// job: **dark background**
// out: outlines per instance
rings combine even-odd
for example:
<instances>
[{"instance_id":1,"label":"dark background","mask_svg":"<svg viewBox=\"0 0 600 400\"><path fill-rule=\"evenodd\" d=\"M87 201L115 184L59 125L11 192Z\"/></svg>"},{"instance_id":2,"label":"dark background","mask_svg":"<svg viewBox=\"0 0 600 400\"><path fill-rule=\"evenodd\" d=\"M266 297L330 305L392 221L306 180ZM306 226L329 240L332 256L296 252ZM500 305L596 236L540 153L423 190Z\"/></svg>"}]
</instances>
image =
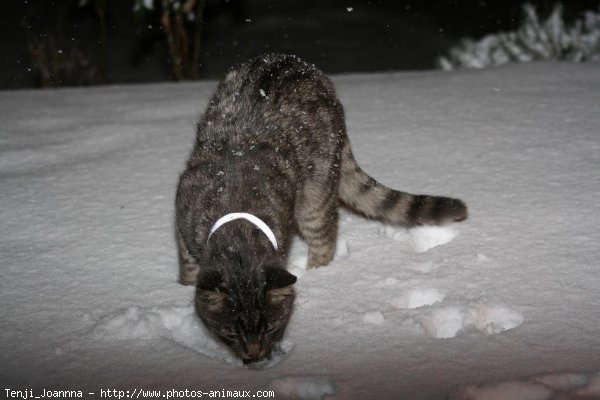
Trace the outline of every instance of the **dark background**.
<instances>
[{"instance_id":1,"label":"dark background","mask_svg":"<svg viewBox=\"0 0 600 400\"><path fill-rule=\"evenodd\" d=\"M198 79L218 79L229 66L249 57L266 52L283 52L292 53L312 62L328 73L430 69L435 68L435 60L463 37L479 38L490 33L518 28L524 1L514 0L493 1L479 0L452 1L352 0L279 0L206 0ZM105 0L106 33L103 47L100 38L100 24L94 0L89 0L87 5L80 6L80 0L4 0L1 5L0 38L2 49L0 57L0 89L31 87L166 81L175 79L158 9L143 13L134 13L133 0ZM65 73L69 77L56 76L49 81L41 79L31 55L31 45L44 46L51 57L77 60L77 66ZM585 10L598 10L600 0L577 0L563 3L565 20L573 20ZM550 13L556 1L538 0L529 2L537 8L541 17Z\"/></svg>"}]
</instances>

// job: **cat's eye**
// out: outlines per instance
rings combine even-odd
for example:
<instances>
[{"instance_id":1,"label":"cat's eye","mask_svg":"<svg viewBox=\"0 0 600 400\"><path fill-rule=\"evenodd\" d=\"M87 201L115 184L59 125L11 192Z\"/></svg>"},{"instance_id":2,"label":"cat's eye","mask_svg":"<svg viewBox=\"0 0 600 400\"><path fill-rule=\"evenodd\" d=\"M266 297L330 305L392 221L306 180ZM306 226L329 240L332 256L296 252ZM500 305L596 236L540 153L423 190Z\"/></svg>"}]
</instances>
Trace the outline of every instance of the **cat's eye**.
<instances>
[{"instance_id":1,"label":"cat's eye","mask_svg":"<svg viewBox=\"0 0 600 400\"><path fill-rule=\"evenodd\" d=\"M229 340L236 341L238 340L240 336L236 332L230 331L226 331L221 333L221 336Z\"/></svg>"},{"instance_id":2,"label":"cat's eye","mask_svg":"<svg viewBox=\"0 0 600 400\"><path fill-rule=\"evenodd\" d=\"M279 329L280 325L277 321L276 323L269 323L266 328L265 332L269 334L275 333L278 329Z\"/></svg>"}]
</instances>

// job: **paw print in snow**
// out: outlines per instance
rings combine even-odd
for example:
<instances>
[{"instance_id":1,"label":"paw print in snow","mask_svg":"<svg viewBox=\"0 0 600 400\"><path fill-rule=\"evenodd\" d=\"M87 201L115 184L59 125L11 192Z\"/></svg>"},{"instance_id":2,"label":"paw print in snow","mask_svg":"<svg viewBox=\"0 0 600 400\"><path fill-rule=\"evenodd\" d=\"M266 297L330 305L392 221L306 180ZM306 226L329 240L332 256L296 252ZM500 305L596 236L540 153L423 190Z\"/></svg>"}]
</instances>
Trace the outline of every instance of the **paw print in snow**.
<instances>
[{"instance_id":1,"label":"paw print in snow","mask_svg":"<svg viewBox=\"0 0 600 400\"><path fill-rule=\"evenodd\" d=\"M487 335L497 334L504 331L515 328L523 322L524 318L522 314L503 305L474 302L470 302L466 304L453 306L441 306L412 317L413 322L417 324L425 335L441 339L446 338L452 338L462 334L472 332Z\"/></svg>"}]
</instances>

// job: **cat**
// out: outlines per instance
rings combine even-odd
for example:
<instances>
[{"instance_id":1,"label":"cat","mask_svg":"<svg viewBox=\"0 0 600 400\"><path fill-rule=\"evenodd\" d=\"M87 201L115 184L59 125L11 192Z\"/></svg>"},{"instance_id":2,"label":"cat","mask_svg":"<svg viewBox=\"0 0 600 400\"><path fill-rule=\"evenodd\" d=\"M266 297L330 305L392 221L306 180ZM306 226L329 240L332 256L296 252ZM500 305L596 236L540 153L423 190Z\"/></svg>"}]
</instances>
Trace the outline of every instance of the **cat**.
<instances>
[{"instance_id":1,"label":"cat","mask_svg":"<svg viewBox=\"0 0 600 400\"><path fill-rule=\"evenodd\" d=\"M293 309L295 276L285 269L290 239L296 232L309 244L307 268L325 266L332 260L336 247L338 208L341 204L369 218L407 226L441 224L465 220L468 210L464 202L453 198L410 194L390 189L366 174L355 161L346 132L343 109L330 80L316 67L290 55L270 54L252 59L229 71L219 84L198 124L195 144L179 181L176 196L176 235L180 265L179 283L196 286L195 310L208 329L246 363L268 358L275 344L281 340Z\"/></svg>"}]
</instances>

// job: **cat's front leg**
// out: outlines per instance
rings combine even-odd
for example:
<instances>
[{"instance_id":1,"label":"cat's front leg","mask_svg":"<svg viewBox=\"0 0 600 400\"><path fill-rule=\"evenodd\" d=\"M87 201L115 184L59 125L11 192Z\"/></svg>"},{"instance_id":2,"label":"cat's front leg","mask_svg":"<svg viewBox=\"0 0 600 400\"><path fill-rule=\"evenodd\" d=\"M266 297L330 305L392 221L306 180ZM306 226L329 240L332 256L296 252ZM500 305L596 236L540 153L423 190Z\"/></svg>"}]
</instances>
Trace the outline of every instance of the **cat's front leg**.
<instances>
[{"instance_id":1,"label":"cat's front leg","mask_svg":"<svg viewBox=\"0 0 600 400\"><path fill-rule=\"evenodd\" d=\"M178 282L184 285L195 285L197 280L197 276L199 272L199 266L189 252L178 230L177 231L177 243L179 258L179 277Z\"/></svg>"}]
</instances>

